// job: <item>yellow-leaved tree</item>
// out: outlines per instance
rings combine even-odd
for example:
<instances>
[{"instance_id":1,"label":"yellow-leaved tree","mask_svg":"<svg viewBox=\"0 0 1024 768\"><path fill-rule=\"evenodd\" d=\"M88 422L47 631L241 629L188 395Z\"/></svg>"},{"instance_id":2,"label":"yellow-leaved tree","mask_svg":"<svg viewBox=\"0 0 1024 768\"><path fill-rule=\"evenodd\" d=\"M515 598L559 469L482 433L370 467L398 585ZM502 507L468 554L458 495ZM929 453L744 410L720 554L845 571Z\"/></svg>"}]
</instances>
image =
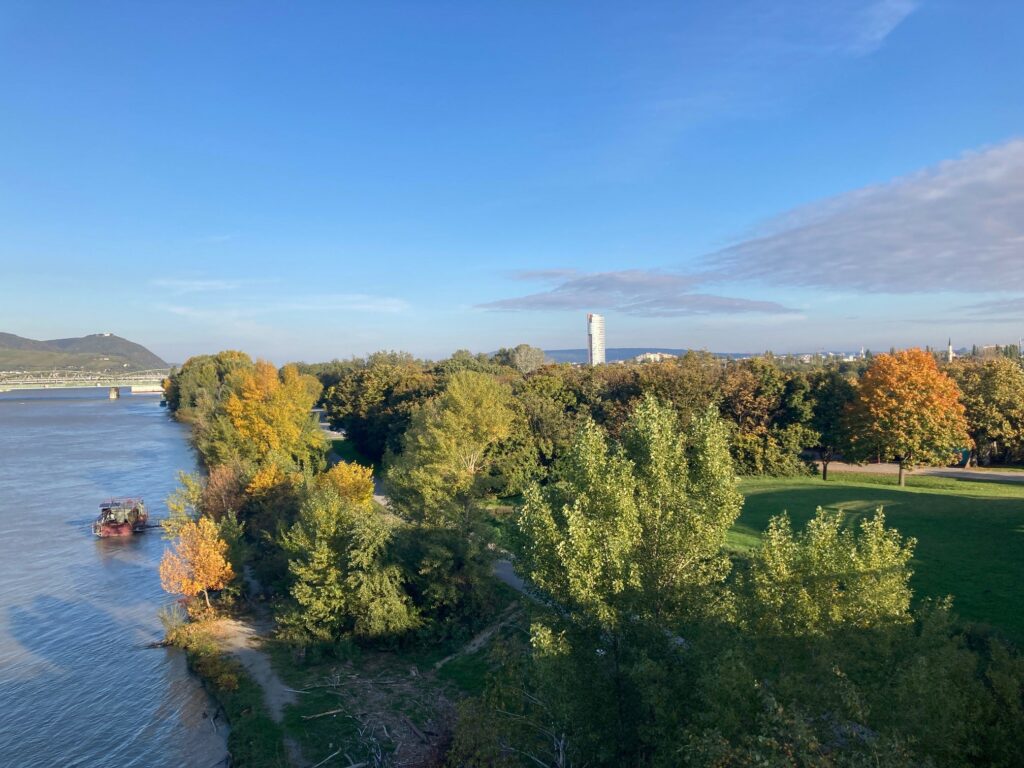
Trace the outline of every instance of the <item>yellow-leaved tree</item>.
<instances>
[{"instance_id":1,"label":"yellow-leaved tree","mask_svg":"<svg viewBox=\"0 0 1024 768\"><path fill-rule=\"evenodd\" d=\"M166 550L160 565L161 585L166 592L192 598L202 594L208 608L211 607L208 591L223 589L235 576L227 557L228 544L220 537L217 525L207 517L201 517L195 521L189 520L181 525L173 549Z\"/></svg>"},{"instance_id":2,"label":"yellow-leaved tree","mask_svg":"<svg viewBox=\"0 0 1024 768\"><path fill-rule=\"evenodd\" d=\"M257 468L249 490L261 490L281 481L285 474L306 468L316 470L322 468L325 454L325 441L311 410L320 394L321 386L314 377L300 374L295 366L289 365L279 370L267 361L258 361L252 367L236 371L231 381L232 391L225 403L225 411L237 436L239 455L255 463Z\"/></svg>"},{"instance_id":3,"label":"yellow-leaved tree","mask_svg":"<svg viewBox=\"0 0 1024 768\"><path fill-rule=\"evenodd\" d=\"M374 488L372 469L353 463L340 461L328 471L318 477L318 481L321 486L328 486L334 489L343 500L359 506L364 506L369 504L373 498Z\"/></svg>"}]
</instances>

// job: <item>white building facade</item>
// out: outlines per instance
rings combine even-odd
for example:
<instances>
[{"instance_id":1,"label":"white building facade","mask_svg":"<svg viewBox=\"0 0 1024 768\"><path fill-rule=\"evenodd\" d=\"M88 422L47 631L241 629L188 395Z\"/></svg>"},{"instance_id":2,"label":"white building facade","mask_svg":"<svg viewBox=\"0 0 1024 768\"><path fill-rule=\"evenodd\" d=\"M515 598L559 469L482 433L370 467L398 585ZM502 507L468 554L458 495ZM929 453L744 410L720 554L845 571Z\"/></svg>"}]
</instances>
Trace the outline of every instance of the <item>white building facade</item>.
<instances>
[{"instance_id":1,"label":"white building facade","mask_svg":"<svg viewBox=\"0 0 1024 768\"><path fill-rule=\"evenodd\" d=\"M588 356L589 364L593 366L605 363L605 327L604 318L602 315L590 313L587 317L588 339Z\"/></svg>"}]
</instances>

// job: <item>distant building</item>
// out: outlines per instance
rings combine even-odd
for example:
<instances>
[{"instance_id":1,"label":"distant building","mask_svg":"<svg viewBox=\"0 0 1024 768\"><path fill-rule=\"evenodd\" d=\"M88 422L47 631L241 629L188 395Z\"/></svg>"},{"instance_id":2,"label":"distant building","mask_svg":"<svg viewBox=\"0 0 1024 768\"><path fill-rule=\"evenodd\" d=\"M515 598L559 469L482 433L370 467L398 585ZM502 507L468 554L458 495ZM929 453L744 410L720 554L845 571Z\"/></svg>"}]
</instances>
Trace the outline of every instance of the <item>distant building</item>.
<instances>
[{"instance_id":1,"label":"distant building","mask_svg":"<svg viewBox=\"0 0 1024 768\"><path fill-rule=\"evenodd\" d=\"M950 338L948 342L947 353L947 362L952 363L954 359L955 355L952 343Z\"/></svg>"},{"instance_id":2,"label":"distant building","mask_svg":"<svg viewBox=\"0 0 1024 768\"><path fill-rule=\"evenodd\" d=\"M587 317L588 339L588 359L591 366L605 363L605 330L604 317L598 314L590 313Z\"/></svg>"},{"instance_id":3,"label":"distant building","mask_svg":"<svg viewBox=\"0 0 1024 768\"><path fill-rule=\"evenodd\" d=\"M632 359L636 362L643 363L651 362L658 363L667 360L677 358L677 355L660 352L644 352L637 355Z\"/></svg>"}]
</instances>

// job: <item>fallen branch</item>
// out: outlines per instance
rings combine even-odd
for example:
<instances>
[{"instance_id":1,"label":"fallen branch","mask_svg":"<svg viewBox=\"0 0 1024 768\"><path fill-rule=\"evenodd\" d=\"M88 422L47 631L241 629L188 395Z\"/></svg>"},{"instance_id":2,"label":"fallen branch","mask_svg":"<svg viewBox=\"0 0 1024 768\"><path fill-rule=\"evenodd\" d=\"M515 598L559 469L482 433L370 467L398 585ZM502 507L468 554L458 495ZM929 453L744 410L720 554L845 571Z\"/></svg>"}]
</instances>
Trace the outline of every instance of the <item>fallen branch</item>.
<instances>
[{"instance_id":1,"label":"fallen branch","mask_svg":"<svg viewBox=\"0 0 1024 768\"><path fill-rule=\"evenodd\" d=\"M302 720L310 720L341 713L345 713L343 708L338 708L315 714L306 716L302 716Z\"/></svg>"},{"instance_id":2,"label":"fallen branch","mask_svg":"<svg viewBox=\"0 0 1024 768\"><path fill-rule=\"evenodd\" d=\"M404 715L403 714L403 718L406 723L418 738L424 743L429 743L427 738L415 725L408 716Z\"/></svg>"},{"instance_id":3,"label":"fallen branch","mask_svg":"<svg viewBox=\"0 0 1024 768\"><path fill-rule=\"evenodd\" d=\"M341 752L341 748L340 748L313 766L311 768L318 768Z\"/></svg>"}]
</instances>

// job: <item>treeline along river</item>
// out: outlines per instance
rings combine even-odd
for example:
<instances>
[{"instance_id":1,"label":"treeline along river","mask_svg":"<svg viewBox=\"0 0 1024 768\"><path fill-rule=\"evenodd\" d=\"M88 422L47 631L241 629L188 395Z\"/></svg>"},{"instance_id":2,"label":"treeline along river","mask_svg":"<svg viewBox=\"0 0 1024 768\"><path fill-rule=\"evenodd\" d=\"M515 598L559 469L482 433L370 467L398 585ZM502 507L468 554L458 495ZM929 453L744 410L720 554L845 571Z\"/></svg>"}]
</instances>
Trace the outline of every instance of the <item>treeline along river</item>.
<instances>
[{"instance_id":1,"label":"treeline along river","mask_svg":"<svg viewBox=\"0 0 1024 768\"><path fill-rule=\"evenodd\" d=\"M178 651L144 648L163 634L156 611L169 600L160 587L157 567L166 543L156 528L127 539L96 539L90 529L100 501L114 495L142 495L154 522L165 514L164 498L174 489L176 470L195 467L184 428L170 420L156 398L139 396L108 401L105 388L98 397L95 391L42 396L23 393L0 394L0 766L175 766L212 767L225 757L225 727L199 683L188 674L183 656Z\"/></svg>"}]
</instances>

